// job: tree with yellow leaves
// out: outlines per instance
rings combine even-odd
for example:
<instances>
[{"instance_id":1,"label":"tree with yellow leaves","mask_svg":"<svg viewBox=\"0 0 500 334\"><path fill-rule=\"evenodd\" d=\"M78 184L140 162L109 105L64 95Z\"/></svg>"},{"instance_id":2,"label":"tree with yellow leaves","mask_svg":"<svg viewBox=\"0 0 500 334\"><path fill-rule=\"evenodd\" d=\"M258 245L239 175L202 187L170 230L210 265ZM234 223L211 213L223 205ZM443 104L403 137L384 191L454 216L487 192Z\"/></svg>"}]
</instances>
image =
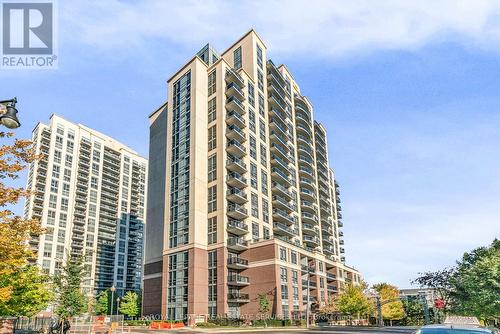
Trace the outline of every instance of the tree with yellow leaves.
<instances>
[{"instance_id":1,"label":"tree with yellow leaves","mask_svg":"<svg viewBox=\"0 0 500 334\"><path fill-rule=\"evenodd\" d=\"M387 283L379 283L373 285L373 289L379 294L382 305L382 316L384 320L389 320L392 326L392 320L397 320L402 319L405 315L404 307L402 302L399 298L399 292L398 288L394 286Z\"/></svg>"},{"instance_id":2,"label":"tree with yellow leaves","mask_svg":"<svg viewBox=\"0 0 500 334\"><path fill-rule=\"evenodd\" d=\"M31 236L36 236L43 232L38 221L31 219L25 219L13 213L8 207L16 204L23 198L29 196L30 192L22 188L8 186L5 182L18 179L20 174L30 163L39 158L36 154L30 141L18 139L11 140L14 134L0 132L0 140L7 142L0 146L0 315L25 315L29 316L35 314L46 306L50 299L50 294L47 277L41 273L38 267L30 265L28 261L33 255L28 246L27 242Z\"/></svg>"}]
</instances>

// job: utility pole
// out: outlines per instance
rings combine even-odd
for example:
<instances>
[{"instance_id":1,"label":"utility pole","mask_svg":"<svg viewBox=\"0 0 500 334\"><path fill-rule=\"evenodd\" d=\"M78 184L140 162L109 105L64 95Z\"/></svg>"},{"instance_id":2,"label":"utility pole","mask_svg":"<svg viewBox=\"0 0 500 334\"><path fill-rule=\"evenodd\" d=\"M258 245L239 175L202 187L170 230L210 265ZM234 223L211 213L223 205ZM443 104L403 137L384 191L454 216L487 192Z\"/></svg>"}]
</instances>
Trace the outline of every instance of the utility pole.
<instances>
[{"instance_id":1,"label":"utility pole","mask_svg":"<svg viewBox=\"0 0 500 334\"><path fill-rule=\"evenodd\" d=\"M427 325L430 323L429 314L429 310L426 297L424 292L420 291L422 292L419 292L420 298L424 311L424 324Z\"/></svg>"},{"instance_id":2,"label":"utility pole","mask_svg":"<svg viewBox=\"0 0 500 334\"><path fill-rule=\"evenodd\" d=\"M382 306L380 298L380 296L377 296L376 299L376 303L378 316L377 323L378 321L378 326L383 327L384 325L382 315Z\"/></svg>"}]
</instances>

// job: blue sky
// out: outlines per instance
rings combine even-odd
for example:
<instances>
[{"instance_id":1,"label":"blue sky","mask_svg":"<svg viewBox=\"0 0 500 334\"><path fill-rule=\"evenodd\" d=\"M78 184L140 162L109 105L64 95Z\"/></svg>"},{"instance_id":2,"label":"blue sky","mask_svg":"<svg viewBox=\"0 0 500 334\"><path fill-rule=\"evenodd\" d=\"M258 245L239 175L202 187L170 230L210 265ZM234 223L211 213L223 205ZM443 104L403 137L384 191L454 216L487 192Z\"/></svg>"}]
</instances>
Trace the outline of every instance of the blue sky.
<instances>
[{"instance_id":1,"label":"blue sky","mask_svg":"<svg viewBox=\"0 0 500 334\"><path fill-rule=\"evenodd\" d=\"M27 138L37 121L48 121L50 114L56 113L112 136L146 156L148 151L148 116L166 97L166 79L208 41L221 51L253 27L267 43L269 55L275 63L285 63L315 107L315 117L327 126L331 162L341 185L347 262L359 269L370 283L385 281L404 287L421 271L438 269L452 264L467 250L487 244L500 235L500 84L500 32L500 6L491 1L379 1L376 7L369 1L324 1L254 2L188 1L181 4L158 1L83 1L59 2L59 66L58 70L12 71L0 70L2 98L18 97L22 126L16 134Z\"/></svg>"}]
</instances>

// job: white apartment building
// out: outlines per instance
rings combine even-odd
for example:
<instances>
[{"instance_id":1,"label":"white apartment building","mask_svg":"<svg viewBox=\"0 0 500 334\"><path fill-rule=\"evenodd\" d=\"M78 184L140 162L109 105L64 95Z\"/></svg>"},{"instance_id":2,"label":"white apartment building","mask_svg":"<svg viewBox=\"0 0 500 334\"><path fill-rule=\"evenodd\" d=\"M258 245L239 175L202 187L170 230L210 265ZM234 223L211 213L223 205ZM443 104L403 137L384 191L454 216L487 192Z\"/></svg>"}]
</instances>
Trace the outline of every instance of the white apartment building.
<instances>
[{"instance_id":1,"label":"white apartment building","mask_svg":"<svg viewBox=\"0 0 500 334\"><path fill-rule=\"evenodd\" d=\"M43 158L32 163L29 169L27 188L35 192L25 203L24 214L26 218L39 218L46 232L39 237L30 239L30 245L36 254L36 262L49 274L56 273L70 254L76 255L83 254L88 271L88 276L84 285L86 292L92 294L108 288L115 284L119 296L129 290L141 290L145 223L147 160L131 149L110 137L80 124L76 124L56 115L52 115L48 124L38 123L32 132L32 139L35 145L37 154L43 154Z\"/></svg>"}]
</instances>

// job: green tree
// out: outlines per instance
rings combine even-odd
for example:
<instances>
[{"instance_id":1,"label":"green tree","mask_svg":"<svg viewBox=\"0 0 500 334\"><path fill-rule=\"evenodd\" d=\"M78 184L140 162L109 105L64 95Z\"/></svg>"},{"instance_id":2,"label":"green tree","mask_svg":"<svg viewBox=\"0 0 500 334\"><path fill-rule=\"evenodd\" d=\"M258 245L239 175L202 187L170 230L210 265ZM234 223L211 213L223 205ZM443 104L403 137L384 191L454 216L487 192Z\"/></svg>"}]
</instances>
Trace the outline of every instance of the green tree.
<instances>
[{"instance_id":1,"label":"green tree","mask_svg":"<svg viewBox=\"0 0 500 334\"><path fill-rule=\"evenodd\" d=\"M492 322L500 320L500 278L500 241L495 239L490 247L481 247L474 250L469 253L465 253L461 261L457 262L457 267L455 275L450 278L452 305L452 309L454 313L466 315L475 316L487 322Z\"/></svg>"},{"instance_id":2,"label":"green tree","mask_svg":"<svg viewBox=\"0 0 500 334\"><path fill-rule=\"evenodd\" d=\"M366 286L365 284L359 285L347 284L344 289L338 296L335 301L337 310L341 312L349 315L350 317L354 315L359 319L361 315L365 315L369 314L373 312L373 303L366 297L364 293Z\"/></svg>"},{"instance_id":3,"label":"green tree","mask_svg":"<svg viewBox=\"0 0 500 334\"><path fill-rule=\"evenodd\" d=\"M420 298L409 297L401 301L403 305L405 315L402 320L403 324L409 326L419 326L423 325L424 321L424 309Z\"/></svg>"},{"instance_id":4,"label":"green tree","mask_svg":"<svg viewBox=\"0 0 500 334\"><path fill-rule=\"evenodd\" d=\"M86 274L86 270L83 262L84 258L82 255L78 256L72 255L68 257L66 262L62 269L54 278L54 283L56 295L55 303L56 303L55 313L62 319L66 319L85 313L88 309L88 302L87 298L83 293L81 287L84 278Z\"/></svg>"},{"instance_id":5,"label":"green tree","mask_svg":"<svg viewBox=\"0 0 500 334\"><path fill-rule=\"evenodd\" d=\"M258 297L259 308L259 312L263 315L264 325L266 328L267 326L267 324L266 320L267 316L267 313L270 309L270 302L266 294L259 294Z\"/></svg>"},{"instance_id":6,"label":"green tree","mask_svg":"<svg viewBox=\"0 0 500 334\"><path fill-rule=\"evenodd\" d=\"M140 310L139 305L139 299L137 293L132 291L128 291L123 297L121 300L119 311L123 314L129 317L133 317L138 315Z\"/></svg>"},{"instance_id":7,"label":"green tree","mask_svg":"<svg viewBox=\"0 0 500 334\"><path fill-rule=\"evenodd\" d=\"M399 299L399 290L394 286L387 283L380 283L373 285L373 289L377 291L380 296L380 298L382 305L382 317L387 320L389 320L392 326L392 320L398 320L403 318L405 314L402 302Z\"/></svg>"},{"instance_id":8,"label":"green tree","mask_svg":"<svg viewBox=\"0 0 500 334\"><path fill-rule=\"evenodd\" d=\"M45 275L41 274L38 266L26 265L21 268L8 275L1 276L0 281L0 285L5 286L11 286L9 300L0 301L0 316L26 316L30 317L35 315L40 311L47 307L52 297L49 287L49 278Z\"/></svg>"},{"instance_id":9,"label":"green tree","mask_svg":"<svg viewBox=\"0 0 500 334\"><path fill-rule=\"evenodd\" d=\"M107 290L99 293L96 297L96 299L94 305L94 314L99 315L104 315L108 314L109 308L109 294Z\"/></svg>"}]
</instances>

